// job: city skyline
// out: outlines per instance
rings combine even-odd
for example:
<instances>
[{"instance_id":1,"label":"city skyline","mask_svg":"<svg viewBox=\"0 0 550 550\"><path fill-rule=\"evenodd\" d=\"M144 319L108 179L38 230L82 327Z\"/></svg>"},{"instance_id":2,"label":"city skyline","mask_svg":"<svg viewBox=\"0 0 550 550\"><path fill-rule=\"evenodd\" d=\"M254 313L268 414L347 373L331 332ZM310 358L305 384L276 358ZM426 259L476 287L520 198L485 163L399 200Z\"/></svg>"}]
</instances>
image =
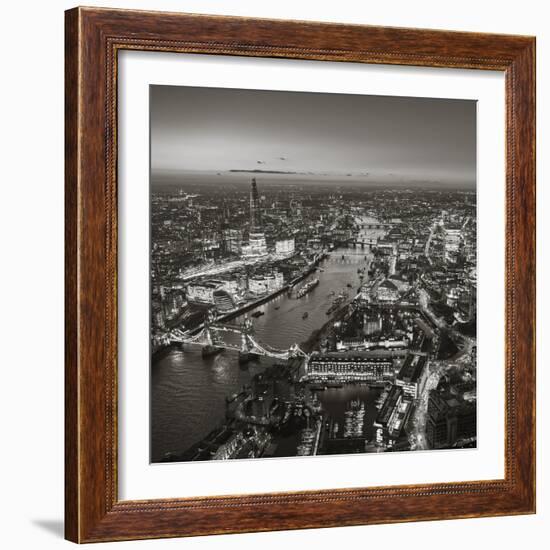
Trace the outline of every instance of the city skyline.
<instances>
[{"instance_id":1,"label":"city skyline","mask_svg":"<svg viewBox=\"0 0 550 550\"><path fill-rule=\"evenodd\" d=\"M462 100L334 94L162 86L151 86L151 166L153 183L184 183L198 177L205 181L220 177L235 181L237 176L251 174L272 181L313 181L317 178L339 185L360 183L378 185L474 187L476 176L476 102Z\"/></svg>"},{"instance_id":2,"label":"city skyline","mask_svg":"<svg viewBox=\"0 0 550 550\"><path fill-rule=\"evenodd\" d=\"M223 90L167 90L178 102L164 102L153 86L151 97L151 156L151 226L150 331L151 353L151 463L247 459L472 448L477 446L477 214L475 178L475 102L462 102ZM157 168L175 155L188 170L162 176ZM386 163L393 171L373 177L372 167L383 170ZM467 174L475 179L468 186L457 182Z\"/></svg>"}]
</instances>

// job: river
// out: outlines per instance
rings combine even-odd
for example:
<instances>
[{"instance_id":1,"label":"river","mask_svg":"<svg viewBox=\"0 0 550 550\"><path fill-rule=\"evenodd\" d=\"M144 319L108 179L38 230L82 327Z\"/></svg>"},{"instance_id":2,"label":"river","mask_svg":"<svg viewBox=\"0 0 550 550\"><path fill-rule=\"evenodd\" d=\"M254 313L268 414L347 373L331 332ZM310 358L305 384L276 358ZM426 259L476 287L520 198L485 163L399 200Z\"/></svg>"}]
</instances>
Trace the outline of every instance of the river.
<instances>
[{"instance_id":1,"label":"river","mask_svg":"<svg viewBox=\"0 0 550 550\"><path fill-rule=\"evenodd\" d=\"M237 352L227 350L213 357L202 359L200 347L187 346L184 351L175 348L153 364L151 376L151 458L153 462L161 460L167 452L181 453L208 434L211 430L223 422L225 414L225 397L236 392L257 373L262 371L272 360L263 358L244 366L239 366ZM320 264L318 272L309 277L319 277L319 285L300 300L283 294L256 308L263 311L264 315L253 319L256 340L275 348L286 349L292 344L306 341L313 331L322 327L329 318L326 313L334 298L333 294L346 290L351 298L356 292L360 282L357 269L366 265L365 256L368 252L358 249L336 249ZM322 401L327 400L326 407L339 412L349 400L369 391L344 388L320 397ZM243 318L237 318L231 323L238 323ZM303 318L305 311L309 316Z\"/></svg>"}]
</instances>

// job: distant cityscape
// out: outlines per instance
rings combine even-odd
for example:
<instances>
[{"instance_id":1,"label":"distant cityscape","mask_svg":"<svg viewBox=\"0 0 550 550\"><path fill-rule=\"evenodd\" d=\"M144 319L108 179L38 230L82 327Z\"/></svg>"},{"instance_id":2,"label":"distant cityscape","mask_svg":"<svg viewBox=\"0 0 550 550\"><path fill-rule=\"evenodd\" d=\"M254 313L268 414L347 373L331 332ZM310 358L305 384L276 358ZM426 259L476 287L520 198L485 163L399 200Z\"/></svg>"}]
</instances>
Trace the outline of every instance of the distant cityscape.
<instances>
[{"instance_id":1,"label":"distant cityscape","mask_svg":"<svg viewBox=\"0 0 550 550\"><path fill-rule=\"evenodd\" d=\"M468 448L476 447L476 194L474 188L372 185L361 181L339 182L276 176L257 171L215 174L206 180L160 181L151 186L151 330L152 370L151 461L156 462L239 459Z\"/></svg>"}]
</instances>

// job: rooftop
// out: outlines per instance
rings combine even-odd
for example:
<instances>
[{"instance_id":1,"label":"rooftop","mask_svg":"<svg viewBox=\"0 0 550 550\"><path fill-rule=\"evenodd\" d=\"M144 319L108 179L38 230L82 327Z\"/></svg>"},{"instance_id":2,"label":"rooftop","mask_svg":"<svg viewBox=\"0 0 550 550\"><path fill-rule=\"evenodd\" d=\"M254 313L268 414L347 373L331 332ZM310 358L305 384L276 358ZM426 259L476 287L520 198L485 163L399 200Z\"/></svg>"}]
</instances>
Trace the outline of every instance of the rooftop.
<instances>
[{"instance_id":1,"label":"rooftop","mask_svg":"<svg viewBox=\"0 0 550 550\"><path fill-rule=\"evenodd\" d=\"M396 406L398 401L402 394L402 388L396 385L393 385L390 390L376 418L375 423L383 426L387 424Z\"/></svg>"},{"instance_id":2,"label":"rooftop","mask_svg":"<svg viewBox=\"0 0 550 550\"><path fill-rule=\"evenodd\" d=\"M371 351L352 350L347 352L328 352L321 354L318 352L313 352L311 355L310 361L324 362L341 361L351 361L364 362L366 361L379 362L383 360L392 362L392 359L388 357L382 357L378 355L374 355Z\"/></svg>"},{"instance_id":3,"label":"rooftop","mask_svg":"<svg viewBox=\"0 0 550 550\"><path fill-rule=\"evenodd\" d=\"M397 378L405 382L410 383L416 383L420 377L427 361L426 357L421 355L409 354L406 358L398 374Z\"/></svg>"}]
</instances>

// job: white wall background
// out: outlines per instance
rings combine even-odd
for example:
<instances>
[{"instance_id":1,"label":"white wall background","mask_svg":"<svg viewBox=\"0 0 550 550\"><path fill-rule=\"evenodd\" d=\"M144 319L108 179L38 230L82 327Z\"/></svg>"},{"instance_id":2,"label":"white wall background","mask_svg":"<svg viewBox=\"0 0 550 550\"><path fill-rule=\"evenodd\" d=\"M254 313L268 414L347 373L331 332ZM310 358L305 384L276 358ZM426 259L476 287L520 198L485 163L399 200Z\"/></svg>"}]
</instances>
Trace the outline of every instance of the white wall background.
<instances>
[{"instance_id":1,"label":"white wall background","mask_svg":"<svg viewBox=\"0 0 550 550\"><path fill-rule=\"evenodd\" d=\"M68 1L40 2L34 0L2 5L0 116L1 195L0 206L0 276L2 292L0 322L1 365L0 392L0 509L2 547L11 549L71 547L62 539L63 495L63 45L63 11L77 4ZM548 234L550 223L543 214L550 209L550 193L542 187L550 169L548 154L550 147L550 29L547 2L532 0L514 1L505 0L446 2L425 0L383 2L268 0L261 2L250 0L159 0L155 2L139 0L97 2L90 0L85 4L115 7L418 27L537 35L538 167L538 515L528 516L377 526L121 543L119 547L225 549L298 547L307 544L320 549L351 546L387 548L399 547L432 549L493 546L503 550L521 547L546 548L550 514L549 437L550 407L544 391L550 381L544 365L550 350L546 336L550 328L550 305L542 283L549 270Z\"/></svg>"}]
</instances>

